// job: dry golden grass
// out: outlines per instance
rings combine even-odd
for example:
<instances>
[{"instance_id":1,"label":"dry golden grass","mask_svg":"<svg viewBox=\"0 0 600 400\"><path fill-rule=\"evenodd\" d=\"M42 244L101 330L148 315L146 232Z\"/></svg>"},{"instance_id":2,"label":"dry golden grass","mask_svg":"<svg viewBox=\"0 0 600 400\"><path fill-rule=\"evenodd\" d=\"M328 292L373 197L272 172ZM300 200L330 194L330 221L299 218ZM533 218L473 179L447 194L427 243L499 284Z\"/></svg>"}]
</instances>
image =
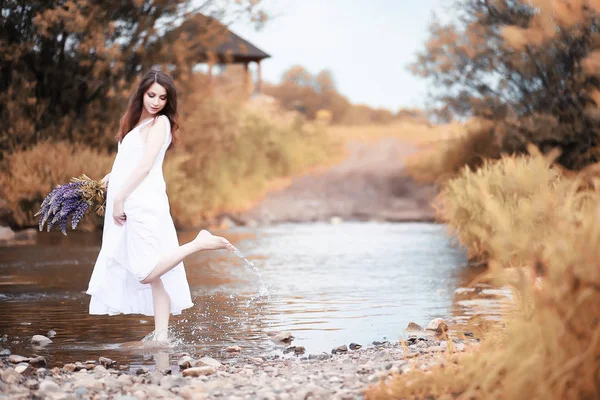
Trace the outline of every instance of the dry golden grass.
<instances>
[{"instance_id":1,"label":"dry golden grass","mask_svg":"<svg viewBox=\"0 0 600 400\"><path fill-rule=\"evenodd\" d=\"M465 171L450 183L455 188L445 193L444 202L463 203L462 214L472 207L480 210L469 217L457 212L450 213L450 218L459 218L462 223L454 225L469 229L466 221L480 227L470 231L469 239L463 239L471 252L478 254L482 243L490 257L489 272L501 284L510 284L514 291L518 312L507 316L505 330L485 340L477 354L463 356L428 373L415 372L393 378L391 382L371 387L367 392L367 399L424 399L437 398L482 399L597 399L600 395L600 306L600 253L600 166L592 166L572 177L565 177L540 154L529 157L506 158L496 163L486 164L479 174ZM517 262L524 267L507 273L506 262Z\"/></svg>"},{"instance_id":2,"label":"dry golden grass","mask_svg":"<svg viewBox=\"0 0 600 400\"><path fill-rule=\"evenodd\" d=\"M280 184L283 179L337 159L341 153L339 143L330 138L323 126L306 124L296 116L285 113L264 112L230 100L202 101L194 111L182 119L182 141L179 149L167 153L164 170L172 214L177 227L199 227L221 212L239 210L249 206L275 184ZM97 180L109 172L115 155L99 153L88 147L61 142L43 142L26 151L15 152L6 157L0 170L0 198L4 198L14 215L16 223L21 226L38 226L34 217L44 197L57 185L67 183L71 177L85 174ZM101 219L83 218L90 223L101 224ZM90 228L89 224L81 228Z\"/></svg>"},{"instance_id":3,"label":"dry golden grass","mask_svg":"<svg viewBox=\"0 0 600 400\"><path fill-rule=\"evenodd\" d=\"M100 180L109 171L114 157L108 154L99 152L84 145L65 142L42 142L25 151L18 151L6 156L0 169L0 197L6 200L8 206L12 211L15 222L22 226L36 226L37 222L34 216L45 196L57 185L68 183L71 178L85 173L93 179ZM79 228L85 230L92 228L99 220L92 218L84 218Z\"/></svg>"},{"instance_id":4,"label":"dry golden grass","mask_svg":"<svg viewBox=\"0 0 600 400\"><path fill-rule=\"evenodd\" d=\"M400 139L414 144L423 145L439 141L458 135L462 127L458 124L437 125L429 124L416 120L407 119L402 121L388 124L354 125L331 125L328 130L332 137L342 140L353 140L368 141L391 137Z\"/></svg>"},{"instance_id":5,"label":"dry golden grass","mask_svg":"<svg viewBox=\"0 0 600 400\"><path fill-rule=\"evenodd\" d=\"M407 160L406 165L407 173L418 182L425 183L442 183L453 177L465 166L474 169L482 165L485 159L495 159L500 157L499 148L493 135L493 131L489 123L481 120L472 120L464 124L448 124L447 134L439 140L430 142Z\"/></svg>"}]
</instances>

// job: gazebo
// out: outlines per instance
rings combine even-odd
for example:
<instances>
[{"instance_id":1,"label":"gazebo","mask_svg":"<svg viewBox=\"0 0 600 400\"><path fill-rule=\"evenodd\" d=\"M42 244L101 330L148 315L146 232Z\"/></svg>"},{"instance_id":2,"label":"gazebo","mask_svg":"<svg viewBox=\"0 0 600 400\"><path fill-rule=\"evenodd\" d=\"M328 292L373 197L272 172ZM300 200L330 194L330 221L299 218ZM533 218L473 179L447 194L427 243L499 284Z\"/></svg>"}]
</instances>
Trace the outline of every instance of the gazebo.
<instances>
[{"instance_id":1,"label":"gazebo","mask_svg":"<svg viewBox=\"0 0 600 400\"><path fill-rule=\"evenodd\" d=\"M261 61L271 56L231 31L218 20L201 14L197 14L170 33L178 36L182 34L186 35L190 45L189 50L192 62L208 64L208 75L212 81L214 64L244 64L244 88L248 94L251 78L249 64L254 61L257 65L257 74L256 91L260 92L262 83L261 68Z\"/></svg>"}]
</instances>

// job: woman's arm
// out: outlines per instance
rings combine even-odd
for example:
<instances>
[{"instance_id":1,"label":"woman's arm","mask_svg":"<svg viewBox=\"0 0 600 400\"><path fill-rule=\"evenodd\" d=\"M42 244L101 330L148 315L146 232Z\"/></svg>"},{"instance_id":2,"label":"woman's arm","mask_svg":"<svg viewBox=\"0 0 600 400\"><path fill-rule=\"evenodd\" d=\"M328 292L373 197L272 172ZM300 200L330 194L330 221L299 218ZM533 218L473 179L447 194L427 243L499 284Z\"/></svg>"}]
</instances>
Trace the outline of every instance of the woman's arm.
<instances>
[{"instance_id":1,"label":"woman's arm","mask_svg":"<svg viewBox=\"0 0 600 400\"><path fill-rule=\"evenodd\" d=\"M115 198L115 202L124 202L133 192L149 173L165 141L167 134L167 127L166 122L159 118L157 120L150 129L147 135L146 146L142 159L138 165L131 174L120 191Z\"/></svg>"}]
</instances>

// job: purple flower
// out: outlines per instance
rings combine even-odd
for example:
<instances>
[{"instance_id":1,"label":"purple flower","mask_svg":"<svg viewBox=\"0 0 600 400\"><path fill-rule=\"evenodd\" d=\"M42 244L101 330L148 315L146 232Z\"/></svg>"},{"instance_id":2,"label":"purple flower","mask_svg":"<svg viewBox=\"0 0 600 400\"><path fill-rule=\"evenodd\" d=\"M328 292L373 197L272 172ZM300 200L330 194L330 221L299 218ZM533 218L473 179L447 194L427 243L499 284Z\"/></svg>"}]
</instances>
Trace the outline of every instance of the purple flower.
<instances>
[{"instance_id":1,"label":"purple flower","mask_svg":"<svg viewBox=\"0 0 600 400\"><path fill-rule=\"evenodd\" d=\"M71 216L71 226L74 230L91 205L96 204L97 210L103 209L105 201L105 189L100 182L92 180L83 174L81 177L72 179L69 183L55 187L45 198L42 203L39 211L34 215L39 216L39 229L42 230L45 223L49 232L54 225L58 224L61 232L66 235L68 220Z\"/></svg>"}]
</instances>

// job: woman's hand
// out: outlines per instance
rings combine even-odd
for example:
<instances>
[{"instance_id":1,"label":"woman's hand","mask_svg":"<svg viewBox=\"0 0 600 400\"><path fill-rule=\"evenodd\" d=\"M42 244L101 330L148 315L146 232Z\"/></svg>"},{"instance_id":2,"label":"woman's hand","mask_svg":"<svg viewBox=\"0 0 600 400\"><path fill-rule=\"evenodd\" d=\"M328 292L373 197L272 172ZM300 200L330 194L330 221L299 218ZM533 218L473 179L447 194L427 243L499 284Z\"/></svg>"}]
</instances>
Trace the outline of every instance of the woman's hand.
<instances>
[{"instance_id":1,"label":"woman's hand","mask_svg":"<svg viewBox=\"0 0 600 400\"><path fill-rule=\"evenodd\" d=\"M126 221L126 216L124 210L124 200L118 199L118 198L114 200L113 213L113 219L115 224L119 226L122 226Z\"/></svg>"},{"instance_id":2,"label":"woman's hand","mask_svg":"<svg viewBox=\"0 0 600 400\"><path fill-rule=\"evenodd\" d=\"M108 184L110 176L110 173L106 175L104 176L106 177L102 178L101 183L102 184L104 188L106 188Z\"/></svg>"}]
</instances>

